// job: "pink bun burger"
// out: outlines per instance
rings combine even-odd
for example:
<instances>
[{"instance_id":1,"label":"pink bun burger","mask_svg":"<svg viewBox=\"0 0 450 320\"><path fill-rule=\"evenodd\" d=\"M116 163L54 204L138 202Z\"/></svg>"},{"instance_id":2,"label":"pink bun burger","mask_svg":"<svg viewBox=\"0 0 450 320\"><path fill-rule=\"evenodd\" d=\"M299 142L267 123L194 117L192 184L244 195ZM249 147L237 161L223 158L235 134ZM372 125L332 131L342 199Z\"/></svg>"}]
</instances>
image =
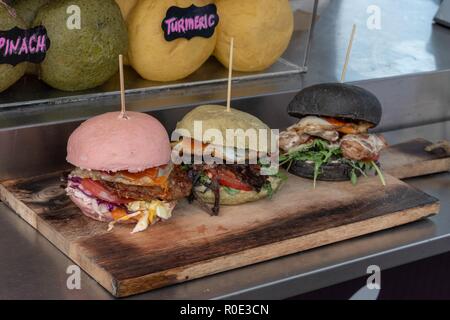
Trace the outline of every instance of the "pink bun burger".
<instances>
[{"instance_id":1,"label":"pink bun burger","mask_svg":"<svg viewBox=\"0 0 450 320\"><path fill-rule=\"evenodd\" d=\"M67 194L86 216L99 221L109 222L109 230L116 223L137 223L132 233L145 230L148 226L160 220L169 218L177 200L190 194L192 186L191 182L186 173L181 167L170 164L171 152L169 137L163 125L155 118L146 114L135 112L127 112L126 117L122 117L120 112L111 112L91 118L80 125L69 138L67 148L67 161L76 167L68 176Z\"/></svg>"}]
</instances>

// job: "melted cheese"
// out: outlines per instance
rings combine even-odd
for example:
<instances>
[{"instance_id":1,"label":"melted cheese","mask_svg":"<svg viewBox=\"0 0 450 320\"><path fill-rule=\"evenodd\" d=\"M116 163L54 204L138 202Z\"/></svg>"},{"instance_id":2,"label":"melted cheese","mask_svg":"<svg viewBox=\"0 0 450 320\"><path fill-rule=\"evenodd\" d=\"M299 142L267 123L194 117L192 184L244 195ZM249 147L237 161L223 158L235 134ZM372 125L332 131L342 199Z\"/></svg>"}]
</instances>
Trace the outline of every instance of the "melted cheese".
<instances>
[{"instance_id":1,"label":"melted cheese","mask_svg":"<svg viewBox=\"0 0 450 320\"><path fill-rule=\"evenodd\" d=\"M168 183L168 177L172 169L171 165L164 168L157 168L156 174L152 172L147 175L145 171L141 173L130 173L121 171L114 173L110 173L102 171L88 170L77 168L69 175L82 178L89 178L95 180L102 180L110 182L120 183L124 184L142 186L159 186L166 190Z\"/></svg>"},{"instance_id":2,"label":"melted cheese","mask_svg":"<svg viewBox=\"0 0 450 320\"><path fill-rule=\"evenodd\" d=\"M221 159L228 163L243 163L247 160L254 160L256 164L257 159L261 156L258 151L252 150L242 149L212 144L207 144L193 140L184 138L181 142L174 145L173 150L176 154L189 156L194 155L200 157L204 160L211 158Z\"/></svg>"}]
</instances>

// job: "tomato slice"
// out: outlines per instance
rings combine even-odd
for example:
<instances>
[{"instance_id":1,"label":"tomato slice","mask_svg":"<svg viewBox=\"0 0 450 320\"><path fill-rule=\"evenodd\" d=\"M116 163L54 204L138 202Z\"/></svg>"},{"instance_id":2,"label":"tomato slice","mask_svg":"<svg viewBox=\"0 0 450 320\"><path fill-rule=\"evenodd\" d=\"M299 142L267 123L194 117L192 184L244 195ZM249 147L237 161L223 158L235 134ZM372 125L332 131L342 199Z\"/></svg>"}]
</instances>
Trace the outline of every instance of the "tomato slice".
<instances>
[{"instance_id":1,"label":"tomato slice","mask_svg":"<svg viewBox=\"0 0 450 320\"><path fill-rule=\"evenodd\" d=\"M345 122L337 119L336 118L328 117L323 117L327 122L333 125L340 127L346 126L349 124Z\"/></svg>"},{"instance_id":2,"label":"tomato slice","mask_svg":"<svg viewBox=\"0 0 450 320\"><path fill-rule=\"evenodd\" d=\"M337 127L336 130L337 131L346 134L354 134L358 133L358 132L355 127L352 123L347 123L343 121L330 117L324 117L325 120L329 123Z\"/></svg>"},{"instance_id":3,"label":"tomato slice","mask_svg":"<svg viewBox=\"0 0 450 320\"><path fill-rule=\"evenodd\" d=\"M235 174L229 171L222 171L217 174L218 182L220 185L239 190L246 191L252 191L253 189L251 186L241 181L237 178Z\"/></svg>"},{"instance_id":4,"label":"tomato slice","mask_svg":"<svg viewBox=\"0 0 450 320\"><path fill-rule=\"evenodd\" d=\"M116 204L125 204L130 202L131 200L124 199L119 197L113 193L112 193L108 190L100 183L91 179L82 179L81 184L82 189L86 191L92 195L93 196L104 201L110 202Z\"/></svg>"}]
</instances>

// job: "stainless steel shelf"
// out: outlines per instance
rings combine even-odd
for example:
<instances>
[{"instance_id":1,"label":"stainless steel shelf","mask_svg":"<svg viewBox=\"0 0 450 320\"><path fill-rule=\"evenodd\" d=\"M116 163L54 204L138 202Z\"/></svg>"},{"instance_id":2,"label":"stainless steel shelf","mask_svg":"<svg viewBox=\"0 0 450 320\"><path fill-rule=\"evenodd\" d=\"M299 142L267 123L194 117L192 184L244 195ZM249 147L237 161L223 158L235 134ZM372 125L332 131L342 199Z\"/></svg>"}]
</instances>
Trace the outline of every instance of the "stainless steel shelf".
<instances>
[{"instance_id":1,"label":"stainless steel shelf","mask_svg":"<svg viewBox=\"0 0 450 320\"><path fill-rule=\"evenodd\" d=\"M9 89L0 94L0 109L19 107L52 106L74 103L95 103L103 99L116 99L120 95L119 78L117 74L104 84L94 89L84 91L70 92L61 91L48 86L33 75L26 75ZM159 95L165 92L171 95L176 95L180 92L195 92L201 90L214 90L214 86L226 83L229 71L221 65L215 58L211 57L202 67L193 74L183 80L165 83L146 80L140 77L138 73L127 65L124 70L127 95L144 95L150 98L154 95ZM253 81L271 81L274 85L285 81L287 77L298 75L307 70L280 57L276 63L266 70L255 73L234 72L233 82L236 87L244 82Z\"/></svg>"}]
</instances>

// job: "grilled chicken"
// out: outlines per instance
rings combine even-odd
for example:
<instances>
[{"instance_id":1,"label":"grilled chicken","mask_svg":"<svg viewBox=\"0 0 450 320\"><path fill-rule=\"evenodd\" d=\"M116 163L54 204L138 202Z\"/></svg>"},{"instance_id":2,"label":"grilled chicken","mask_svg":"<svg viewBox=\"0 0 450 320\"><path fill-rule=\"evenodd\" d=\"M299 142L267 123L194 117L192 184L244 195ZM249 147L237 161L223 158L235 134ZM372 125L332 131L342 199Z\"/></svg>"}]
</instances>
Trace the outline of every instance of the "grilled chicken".
<instances>
[{"instance_id":1,"label":"grilled chicken","mask_svg":"<svg viewBox=\"0 0 450 320\"><path fill-rule=\"evenodd\" d=\"M387 144L384 138L380 136L372 134L361 134L357 135L345 135L341 140L340 144L343 155L347 159L359 161L360 160L377 160L380 152Z\"/></svg>"},{"instance_id":2,"label":"grilled chicken","mask_svg":"<svg viewBox=\"0 0 450 320\"><path fill-rule=\"evenodd\" d=\"M298 134L297 132L291 131L285 131L280 133L279 138L279 145L280 149L287 152L291 149L306 143L311 139L311 136L307 134Z\"/></svg>"},{"instance_id":3,"label":"grilled chicken","mask_svg":"<svg viewBox=\"0 0 450 320\"><path fill-rule=\"evenodd\" d=\"M308 116L303 118L296 124L292 126L287 129L288 132L295 132L299 135L307 134L307 135L319 137L326 140L330 142L336 142L339 138L339 134L334 125L323 119L319 117L313 116Z\"/></svg>"}]
</instances>

